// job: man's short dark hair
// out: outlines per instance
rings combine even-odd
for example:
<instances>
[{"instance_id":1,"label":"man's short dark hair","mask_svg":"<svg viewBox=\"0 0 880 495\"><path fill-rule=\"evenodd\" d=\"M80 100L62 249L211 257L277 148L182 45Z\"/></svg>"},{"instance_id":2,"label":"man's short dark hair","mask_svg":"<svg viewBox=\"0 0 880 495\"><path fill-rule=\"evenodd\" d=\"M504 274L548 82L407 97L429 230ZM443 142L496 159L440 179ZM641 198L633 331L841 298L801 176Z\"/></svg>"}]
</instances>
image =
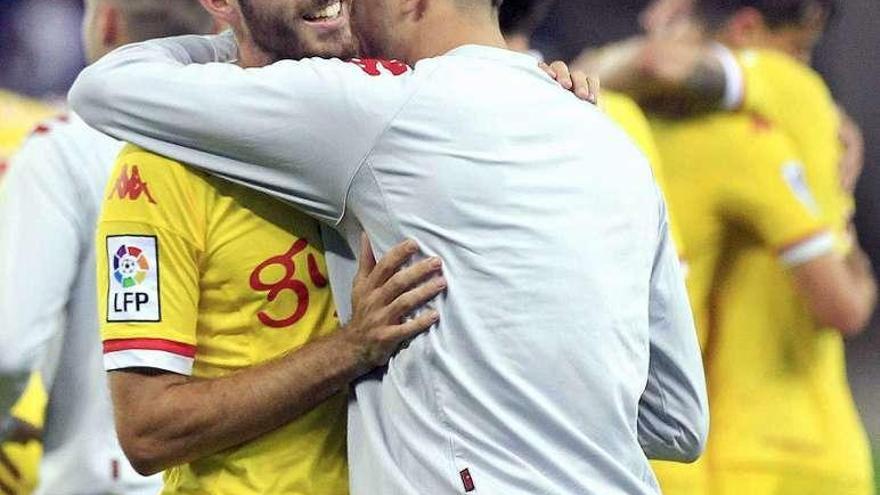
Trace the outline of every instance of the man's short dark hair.
<instances>
[{"instance_id":1,"label":"man's short dark hair","mask_svg":"<svg viewBox=\"0 0 880 495\"><path fill-rule=\"evenodd\" d=\"M761 13L768 27L772 29L800 25L806 20L812 9L819 8L829 20L834 14L837 7L837 0L697 0L696 13L707 25L710 30L716 30L720 28L739 10L745 8L753 8Z\"/></svg>"},{"instance_id":2,"label":"man's short dark hair","mask_svg":"<svg viewBox=\"0 0 880 495\"><path fill-rule=\"evenodd\" d=\"M201 5L198 0L116 0L116 4L120 9L127 22L129 33L134 41L142 41L155 38L189 34L207 34L211 32L213 27L213 18Z\"/></svg>"},{"instance_id":3,"label":"man's short dark hair","mask_svg":"<svg viewBox=\"0 0 880 495\"><path fill-rule=\"evenodd\" d=\"M502 33L506 35L519 34L530 36L538 27L545 17L550 7L556 0L497 0L500 5L499 15Z\"/></svg>"}]
</instances>

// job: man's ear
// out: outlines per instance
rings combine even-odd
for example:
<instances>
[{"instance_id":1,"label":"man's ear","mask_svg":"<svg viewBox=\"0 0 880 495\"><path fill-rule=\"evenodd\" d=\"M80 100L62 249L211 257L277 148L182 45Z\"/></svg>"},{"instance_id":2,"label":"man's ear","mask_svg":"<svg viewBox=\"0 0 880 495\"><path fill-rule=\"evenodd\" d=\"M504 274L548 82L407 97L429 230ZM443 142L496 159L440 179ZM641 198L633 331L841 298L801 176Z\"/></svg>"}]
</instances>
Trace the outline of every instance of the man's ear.
<instances>
[{"instance_id":1,"label":"man's ear","mask_svg":"<svg viewBox=\"0 0 880 495\"><path fill-rule=\"evenodd\" d=\"M406 17L410 17L417 20L421 20L427 11L429 2L431 0L404 0L401 4L401 11Z\"/></svg>"},{"instance_id":2,"label":"man's ear","mask_svg":"<svg viewBox=\"0 0 880 495\"><path fill-rule=\"evenodd\" d=\"M754 43L759 36L766 30L766 27L763 16L759 11L751 7L747 7L736 13L729 21L726 29L733 42L740 46L744 46Z\"/></svg>"},{"instance_id":3,"label":"man's ear","mask_svg":"<svg viewBox=\"0 0 880 495\"><path fill-rule=\"evenodd\" d=\"M108 52L117 47L125 44L129 42L129 38L127 35L127 29L124 18L120 9L111 2L100 2L97 7L96 18L98 32L100 41L103 45L102 49Z\"/></svg>"},{"instance_id":4,"label":"man's ear","mask_svg":"<svg viewBox=\"0 0 880 495\"><path fill-rule=\"evenodd\" d=\"M200 0L201 5L211 14L214 20L215 28L221 30L230 27L234 29L240 28L242 24L241 19L240 12L232 0Z\"/></svg>"}]
</instances>

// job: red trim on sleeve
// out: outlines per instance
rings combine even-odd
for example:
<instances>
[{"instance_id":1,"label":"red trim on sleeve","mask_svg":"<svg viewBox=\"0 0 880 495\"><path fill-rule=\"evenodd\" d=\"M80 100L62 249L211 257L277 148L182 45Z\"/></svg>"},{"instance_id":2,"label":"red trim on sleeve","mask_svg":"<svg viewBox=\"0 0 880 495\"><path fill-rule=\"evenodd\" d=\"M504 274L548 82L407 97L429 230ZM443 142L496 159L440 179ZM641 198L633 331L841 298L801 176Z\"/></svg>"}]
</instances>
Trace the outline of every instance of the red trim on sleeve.
<instances>
[{"instance_id":1,"label":"red trim on sleeve","mask_svg":"<svg viewBox=\"0 0 880 495\"><path fill-rule=\"evenodd\" d=\"M156 350L168 352L189 358L194 358L196 354L196 346L163 339L145 338L134 338L132 339L112 339L103 341L103 352L105 354L117 351L130 350Z\"/></svg>"}]
</instances>

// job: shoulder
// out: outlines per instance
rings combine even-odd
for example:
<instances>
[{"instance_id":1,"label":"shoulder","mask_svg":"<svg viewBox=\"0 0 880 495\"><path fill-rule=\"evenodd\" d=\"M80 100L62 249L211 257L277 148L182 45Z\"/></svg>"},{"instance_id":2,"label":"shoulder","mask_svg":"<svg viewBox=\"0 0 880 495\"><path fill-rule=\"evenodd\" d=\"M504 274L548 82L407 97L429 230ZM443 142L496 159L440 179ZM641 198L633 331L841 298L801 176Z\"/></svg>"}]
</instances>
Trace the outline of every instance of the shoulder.
<instances>
[{"instance_id":1,"label":"shoulder","mask_svg":"<svg viewBox=\"0 0 880 495\"><path fill-rule=\"evenodd\" d=\"M128 143L119 154L105 190L102 221L133 221L170 229L179 232L192 232L203 214L211 189L204 174L189 168L179 162Z\"/></svg>"},{"instance_id":2,"label":"shoulder","mask_svg":"<svg viewBox=\"0 0 880 495\"><path fill-rule=\"evenodd\" d=\"M797 101L799 106L824 112L835 112L834 101L830 89L820 74L805 64L785 54L770 50L744 50L737 55L745 75L745 101L752 102L760 109L766 106L780 105L780 111L786 110L786 105L792 101ZM782 101L772 102L760 102L762 98L778 99Z\"/></svg>"}]
</instances>

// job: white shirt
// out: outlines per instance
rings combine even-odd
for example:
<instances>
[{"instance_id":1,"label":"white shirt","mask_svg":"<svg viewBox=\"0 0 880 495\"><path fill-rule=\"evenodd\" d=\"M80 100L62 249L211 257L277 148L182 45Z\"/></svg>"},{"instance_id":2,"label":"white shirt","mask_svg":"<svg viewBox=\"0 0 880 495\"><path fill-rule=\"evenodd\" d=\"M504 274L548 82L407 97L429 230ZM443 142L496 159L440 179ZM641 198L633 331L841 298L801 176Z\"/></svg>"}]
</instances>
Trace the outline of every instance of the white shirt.
<instances>
[{"instance_id":1,"label":"white shirt","mask_svg":"<svg viewBox=\"0 0 880 495\"><path fill-rule=\"evenodd\" d=\"M379 255L407 237L417 240L425 254L442 257L449 291L430 305L440 310L441 322L395 355L388 366L357 382L350 408L349 434L352 495L466 494L659 494L646 456L671 459L695 458L705 441L708 419L703 371L691 315L676 255L669 239L664 206L645 159L601 112L558 87L529 56L484 46L464 46L408 69L400 63L311 59L246 70L227 64L195 64L233 59L235 48L228 37L176 37L122 48L83 73L71 93L72 104L88 122L104 132L286 199L339 231L354 247L363 228ZM331 255L331 275L338 301L349 301L353 260Z\"/></svg>"},{"instance_id":2,"label":"white shirt","mask_svg":"<svg viewBox=\"0 0 880 495\"><path fill-rule=\"evenodd\" d=\"M40 363L50 393L44 432L44 455L40 470L37 494L65 495L84 494L156 494L161 488L161 477L143 478L136 473L125 458L116 436L107 382L102 363L102 352L97 320L94 239L95 226L104 191L104 187L122 144L86 126L80 119L74 116L43 126L11 160L10 169L0 191L0 373L0 381L16 381L16 377L26 376ZM0 398L5 411L18 398L7 390Z\"/></svg>"}]
</instances>

